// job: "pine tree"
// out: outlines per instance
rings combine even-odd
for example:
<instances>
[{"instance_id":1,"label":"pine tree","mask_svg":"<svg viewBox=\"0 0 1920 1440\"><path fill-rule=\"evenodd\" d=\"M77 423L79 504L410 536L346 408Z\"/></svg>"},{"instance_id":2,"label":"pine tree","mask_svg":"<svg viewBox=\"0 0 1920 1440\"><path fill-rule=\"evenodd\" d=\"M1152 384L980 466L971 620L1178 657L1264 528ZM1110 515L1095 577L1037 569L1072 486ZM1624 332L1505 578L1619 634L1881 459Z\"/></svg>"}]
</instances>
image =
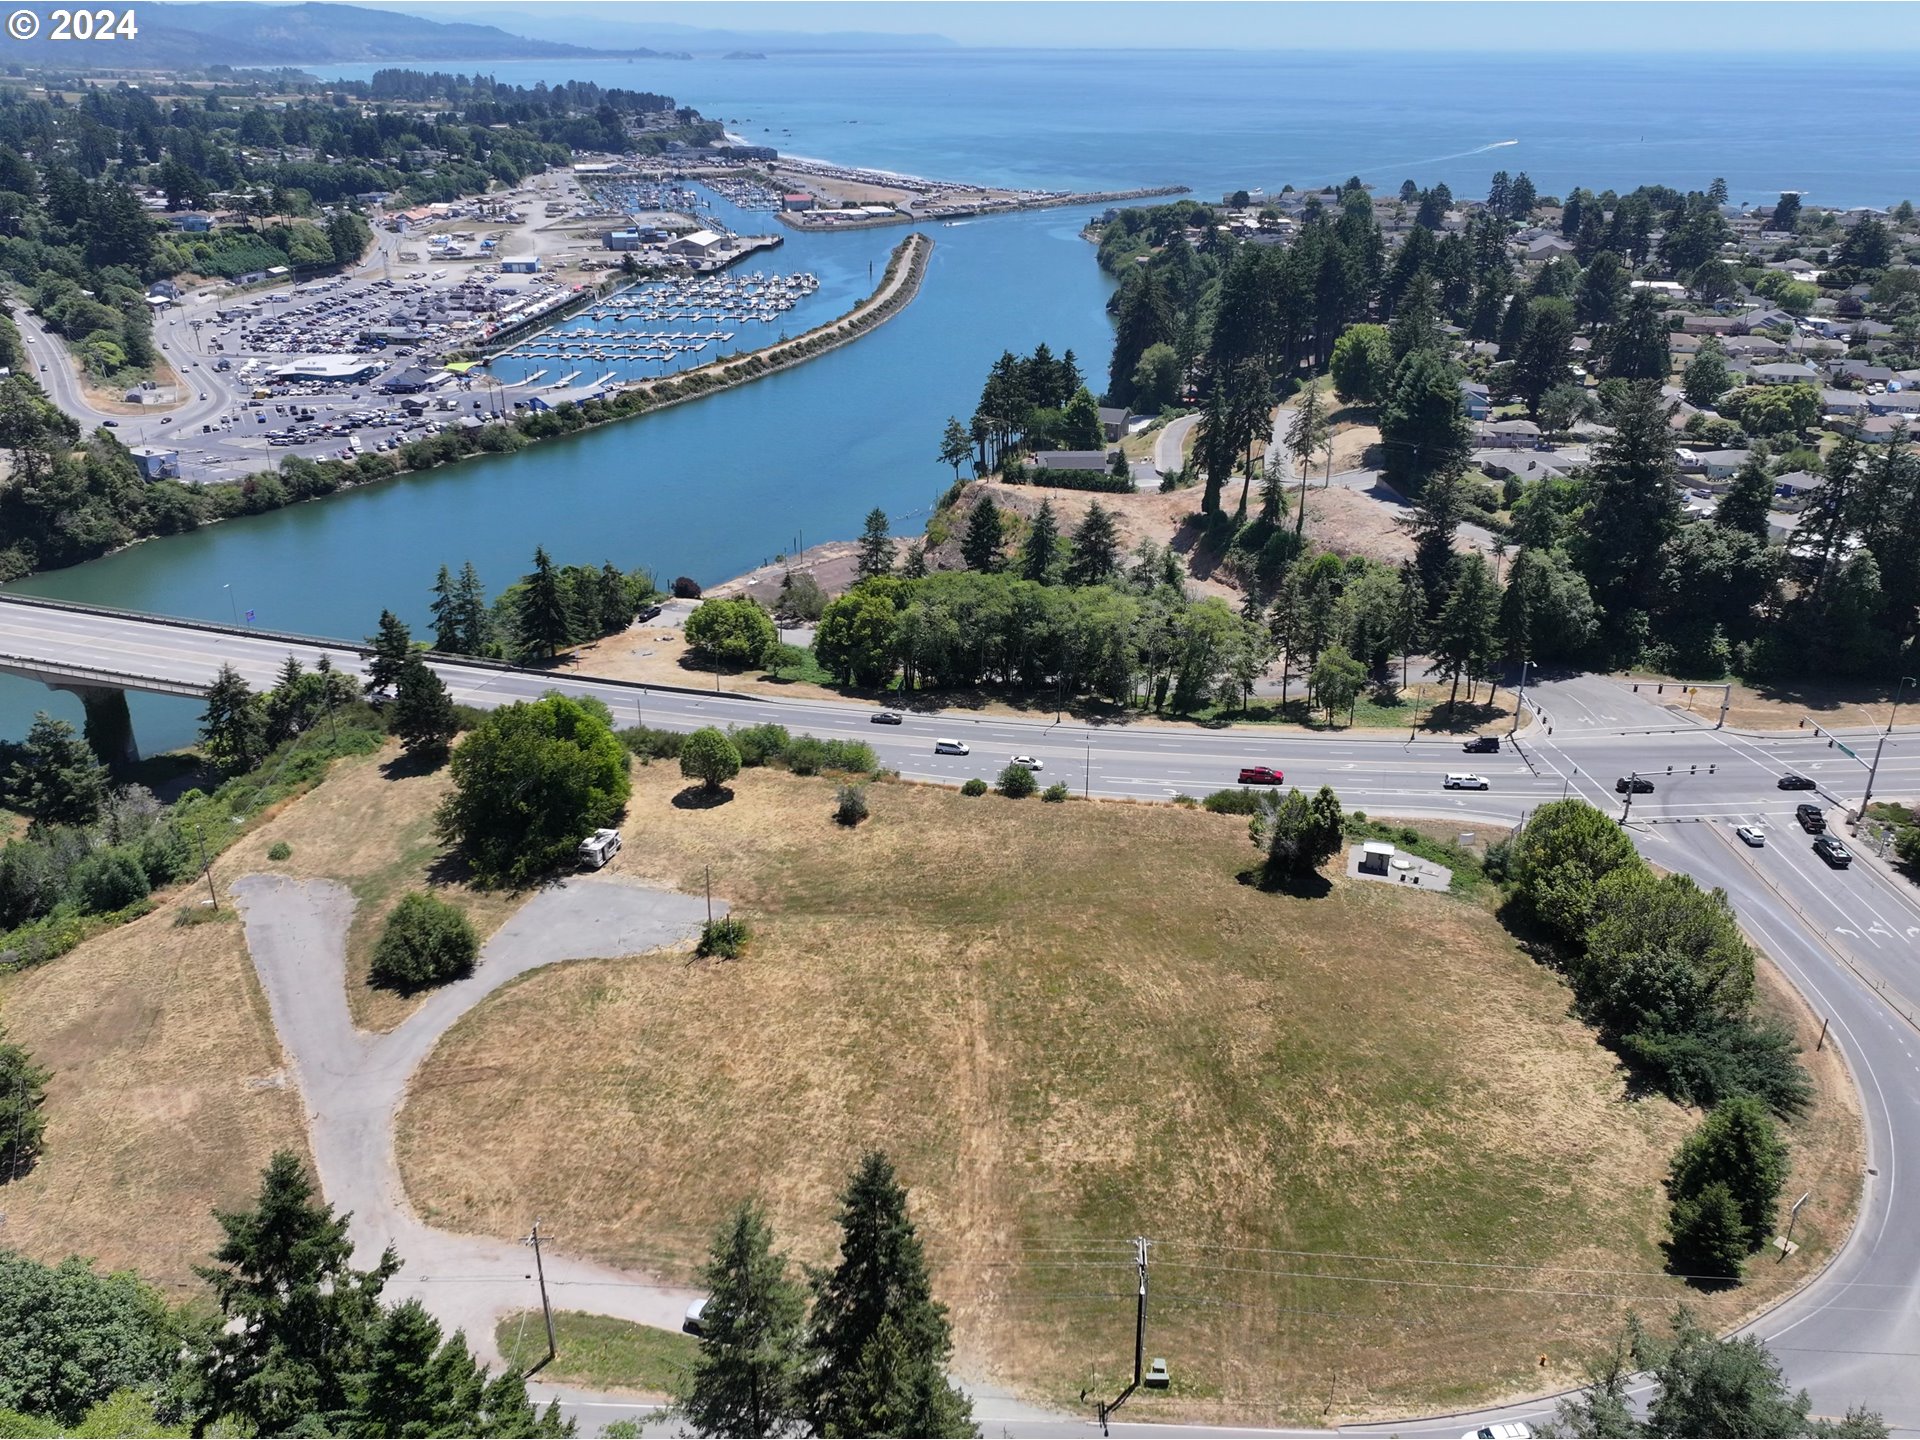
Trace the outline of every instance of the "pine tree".
<instances>
[{"instance_id":1,"label":"pine tree","mask_svg":"<svg viewBox=\"0 0 1920 1440\"><path fill-rule=\"evenodd\" d=\"M526 578L517 616L518 637L522 648L539 658L552 658L571 638L571 617L558 573L543 547L536 547L533 572Z\"/></svg>"},{"instance_id":2,"label":"pine tree","mask_svg":"<svg viewBox=\"0 0 1920 1440\"><path fill-rule=\"evenodd\" d=\"M1434 628L1432 651L1438 669L1453 680L1448 706L1456 702L1461 678L1469 680L1469 699L1474 678L1489 671L1498 653L1499 590L1483 557L1476 552L1459 558L1447 598Z\"/></svg>"},{"instance_id":3,"label":"pine tree","mask_svg":"<svg viewBox=\"0 0 1920 1440\"><path fill-rule=\"evenodd\" d=\"M1061 547L1057 521L1049 499L1043 498L1040 509L1034 518L1022 543L1020 554L1020 571L1022 578L1037 583L1047 583Z\"/></svg>"},{"instance_id":4,"label":"pine tree","mask_svg":"<svg viewBox=\"0 0 1920 1440\"><path fill-rule=\"evenodd\" d=\"M960 480L960 468L973 454L972 437L957 417L950 416L946 424L939 454L939 460L952 466L956 483Z\"/></svg>"},{"instance_id":5,"label":"pine tree","mask_svg":"<svg viewBox=\"0 0 1920 1440\"><path fill-rule=\"evenodd\" d=\"M982 494L970 513L967 528L962 541L962 556L967 567L975 571L992 572L1000 567L1003 530L1000 514L990 495Z\"/></svg>"},{"instance_id":6,"label":"pine tree","mask_svg":"<svg viewBox=\"0 0 1920 1440\"><path fill-rule=\"evenodd\" d=\"M1745 1258L1750 1252L1737 1203L1725 1183L1714 1182L1692 1196L1672 1200L1669 1221L1671 1230L1670 1263L1675 1273L1728 1280L1741 1279Z\"/></svg>"},{"instance_id":7,"label":"pine tree","mask_svg":"<svg viewBox=\"0 0 1920 1440\"><path fill-rule=\"evenodd\" d=\"M236 772L252 768L264 757L266 750L266 730L262 703L231 664L223 664L213 685L209 690L200 730L202 746L209 759L220 769Z\"/></svg>"},{"instance_id":8,"label":"pine tree","mask_svg":"<svg viewBox=\"0 0 1920 1440\"><path fill-rule=\"evenodd\" d=\"M637 611L626 577L608 560L603 565L599 574L596 595L598 603L598 629L600 634L617 634L630 626Z\"/></svg>"},{"instance_id":9,"label":"pine tree","mask_svg":"<svg viewBox=\"0 0 1920 1440\"><path fill-rule=\"evenodd\" d=\"M762 1209L753 1202L742 1203L716 1237L700 1279L709 1296L702 1318L701 1345L677 1407L697 1433L708 1435L772 1436L787 1433L801 1416L806 1300L802 1288L788 1277L786 1256L772 1252L772 1233Z\"/></svg>"},{"instance_id":10,"label":"pine tree","mask_svg":"<svg viewBox=\"0 0 1920 1440\"><path fill-rule=\"evenodd\" d=\"M448 689L439 677L415 652L407 657L397 678L395 699L389 719L390 730L401 739L405 753L429 765L436 765L446 757L450 743L458 728L457 715Z\"/></svg>"},{"instance_id":11,"label":"pine tree","mask_svg":"<svg viewBox=\"0 0 1920 1440\"><path fill-rule=\"evenodd\" d=\"M319 1201L296 1156L277 1151L264 1172L258 1200L253 1209L214 1213L224 1235L210 1266L196 1268L228 1323L215 1332L200 1360L201 1408L208 1419L233 1418L263 1434L287 1433L351 1413L350 1379L366 1369L368 1337L380 1313L379 1295L400 1264L390 1248L372 1271L354 1270L346 1217L335 1217L331 1206Z\"/></svg>"},{"instance_id":12,"label":"pine tree","mask_svg":"<svg viewBox=\"0 0 1920 1440\"><path fill-rule=\"evenodd\" d=\"M861 539L857 564L857 576L862 580L892 574L895 555L894 541L890 538L888 517L880 507L874 507L867 515Z\"/></svg>"},{"instance_id":13,"label":"pine tree","mask_svg":"<svg viewBox=\"0 0 1920 1440\"><path fill-rule=\"evenodd\" d=\"M924 543L918 539L907 543L902 555L900 573L903 579L912 580L924 578L928 572Z\"/></svg>"},{"instance_id":14,"label":"pine tree","mask_svg":"<svg viewBox=\"0 0 1920 1440\"><path fill-rule=\"evenodd\" d=\"M921 1245L907 1211L907 1197L885 1155L870 1151L861 1161L842 1196L838 1220L842 1233L838 1265L815 1278L811 1329L815 1363L809 1386L808 1422L817 1435L973 1436L970 1400L946 1380L945 1369L953 1346L945 1307L933 1300Z\"/></svg>"},{"instance_id":15,"label":"pine tree","mask_svg":"<svg viewBox=\"0 0 1920 1440\"><path fill-rule=\"evenodd\" d=\"M1770 515L1774 486L1761 461L1755 458L1744 464L1734 477L1728 492L1722 499L1713 517L1714 525L1745 534L1765 543L1770 535Z\"/></svg>"},{"instance_id":16,"label":"pine tree","mask_svg":"<svg viewBox=\"0 0 1920 1440\"><path fill-rule=\"evenodd\" d=\"M42 824L87 825L98 819L107 796L108 772L69 723L38 712L17 754L18 758L3 779L14 806Z\"/></svg>"},{"instance_id":17,"label":"pine tree","mask_svg":"<svg viewBox=\"0 0 1920 1440\"><path fill-rule=\"evenodd\" d=\"M1112 514L1095 499L1074 533L1072 551L1068 564L1069 583L1082 586L1102 583L1115 572L1119 559L1119 542L1117 529Z\"/></svg>"},{"instance_id":18,"label":"pine tree","mask_svg":"<svg viewBox=\"0 0 1920 1440\"><path fill-rule=\"evenodd\" d=\"M383 609L380 614L377 634L366 641L372 652L368 659L364 689L369 696L381 695L391 690L408 655L413 652L409 628L388 610Z\"/></svg>"},{"instance_id":19,"label":"pine tree","mask_svg":"<svg viewBox=\"0 0 1920 1440\"><path fill-rule=\"evenodd\" d=\"M491 638L491 622L484 590L472 561L464 563L455 591L456 630L459 638L457 653L475 655L484 654Z\"/></svg>"}]
</instances>

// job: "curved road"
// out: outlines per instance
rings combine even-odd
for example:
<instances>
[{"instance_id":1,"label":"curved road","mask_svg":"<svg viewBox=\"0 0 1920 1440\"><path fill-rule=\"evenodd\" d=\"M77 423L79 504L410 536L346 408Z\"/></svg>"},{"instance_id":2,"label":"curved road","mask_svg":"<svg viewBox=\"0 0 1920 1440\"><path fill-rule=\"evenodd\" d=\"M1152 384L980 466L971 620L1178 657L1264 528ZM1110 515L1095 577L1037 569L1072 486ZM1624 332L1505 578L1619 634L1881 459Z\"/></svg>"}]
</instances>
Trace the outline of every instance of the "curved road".
<instances>
[{"instance_id":1,"label":"curved road","mask_svg":"<svg viewBox=\"0 0 1920 1440\"><path fill-rule=\"evenodd\" d=\"M458 701L490 707L556 688L605 700L618 720L680 729L771 720L823 737L864 739L907 778L952 783L997 772L1013 752L1042 758L1046 776L1089 794L1160 800L1232 785L1241 764L1272 764L1302 788L1331 783L1349 808L1509 825L1543 802L1574 794L1619 815L1614 778L1636 769L1658 787L1634 800L1629 831L1649 858L1729 891L1745 926L1824 1018L1858 1081L1869 1150L1859 1226L1827 1271L1753 1327L1827 1415L1860 1402L1883 1413L1896 1430L1920 1429L1920 1230L1902 1221L1920 1208L1920 1034L1908 1016L1920 1015L1920 894L1865 855L1846 871L1827 870L1791 821L1795 804L1811 797L1831 810L1858 803L1873 745L1886 739L1876 789L1890 796L1920 792L1920 731L1852 733L1857 762L1806 730L1756 734L1717 730L1609 681L1587 677L1534 685L1526 696L1540 720L1498 755L1462 756L1457 740L1402 735L1325 736L1275 730L1209 730L1144 723L1096 725L909 711L901 727L872 726L868 706L674 691L555 673L529 673L434 660ZM207 683L223 661L264 686L290 650L309 662L323 651L358 670L357 647L7 601L0 594L0 670L58 666ZM1456 1435L1489 1415L1395 1424L1400 1435ZM1443 774L1468 767L1489 778L1488 792L1442 791ZM1085 1422L1012 1420L1021 1433L1086 1434ZM1771 843L1753 851L1730 840L1734 823L1765 824ZM1818 794L1778 790L1774 781L1790 769L1814 778ZM932 754L935 737L964 739L973 752L965 758ZM1552 1408L1535 1403L1500 1415L1541 1420ZM598 1424L614 1413L583 1409Z\"/></svg>"}]
</instances>

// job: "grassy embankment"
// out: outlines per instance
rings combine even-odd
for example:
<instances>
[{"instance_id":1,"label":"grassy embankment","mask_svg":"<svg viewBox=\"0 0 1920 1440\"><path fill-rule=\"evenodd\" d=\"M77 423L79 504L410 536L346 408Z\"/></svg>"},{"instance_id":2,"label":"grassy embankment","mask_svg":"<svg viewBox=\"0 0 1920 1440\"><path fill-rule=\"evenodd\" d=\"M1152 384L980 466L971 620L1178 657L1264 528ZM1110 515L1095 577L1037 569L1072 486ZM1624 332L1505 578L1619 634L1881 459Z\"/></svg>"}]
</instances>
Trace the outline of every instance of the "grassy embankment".
<instances>
[{"instance_id":1,"label":"grassy embankment","mask_svg":"<svg viewBox=\"0 0 1920 1440\"><path fill-rule=\"evenodd\" d=\"M1157 1240L1150 1352L1170 1359L1174 1391L1137 1400L1145 1417L1314 1420L1449 1406L1576 1379L1579 1359L1631 1307L1654 1312L1690 1293L1662 1270L1665 1162L1693 1117L1662 1100L1626 1101L1614 1061L1568 1013L1569 993L1499 926L1487 890L1459 899L1336 880L1320 899L1265 894L1237 881L1254 859L1241 820L1169 808L1014 802L891 783L872 789L873 819L852 833L832 826L825 783L748 771L722 807L677 809L678 775L660 766L638 772L625 866L659 881L696 888L705 872L757 931L743 962L691 965L679 954L569 964L528 978L482 1004L427 1062L401 1121L400 1156L414 1202L437 1223L509 1236L538 1212L577 1250L687 1280L725 1209L758 1193L797 1260L828 1259L835 1191L862 1148L884 1145L901 1166L958 1332L960 1369L1071 1409L1082 1387L1116 1389L1131 1352L1131 1235ZM1800 1221L1807 1248L1788 1268L1759 1262L1747 1288L1692 1298L1707 1318L1726 1324L1807 1274L1845 1231L1853 1190L1823 1182ZM1793 1132L1798 1181L1857 1173L1858 1129L1840 1061L1809 1054L1823 1100ZM1804 1029L1805 1016L1776 986L1773 1001Z\"/></svg>"},{"instance_id":2,"label":"grassy embankment","mask_svg":"<svg viewBox=\"0 0 1920 1440\"><path fill-rule=\"evenodd\" d=\"M698 1342L686 1334L657 1330L582 1312L562 1311L555 1313L556 1355L543 1377L601 1389L626 1389L664 1395L674 1394L697 1353ZM526 1369L547 1355L543 1317L538 1310L519 1312L503 1317L495 1328L496 1344L507 1363Z\"/></svg>"}]
</instances>

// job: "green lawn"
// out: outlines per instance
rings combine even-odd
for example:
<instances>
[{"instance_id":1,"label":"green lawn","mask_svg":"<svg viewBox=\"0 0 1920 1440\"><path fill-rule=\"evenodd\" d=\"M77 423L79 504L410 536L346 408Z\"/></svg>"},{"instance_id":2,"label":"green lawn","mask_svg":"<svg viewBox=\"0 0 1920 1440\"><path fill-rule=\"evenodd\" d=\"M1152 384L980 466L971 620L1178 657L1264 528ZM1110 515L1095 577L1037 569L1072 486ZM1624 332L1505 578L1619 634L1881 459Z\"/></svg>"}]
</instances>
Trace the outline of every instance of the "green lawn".
<instances>
[{"instance_id":1,"label":"green lawn","mask_svg":"<svg viewBox=\"0 0 1920 1440\"><path fill-rule=\"evenodd\" d=\"M555 1314L557 1356L541 1373L543 1378L607 1389L630 1389L665 1394L674 1393L699 1350L694 1337L605 1317L565 1311ZM525 1370L546 1355L546 1334L540 1311L527 1311L506 1315L496 1327L496 1343L508 1364Z\"/></svg>"}]
</instances>

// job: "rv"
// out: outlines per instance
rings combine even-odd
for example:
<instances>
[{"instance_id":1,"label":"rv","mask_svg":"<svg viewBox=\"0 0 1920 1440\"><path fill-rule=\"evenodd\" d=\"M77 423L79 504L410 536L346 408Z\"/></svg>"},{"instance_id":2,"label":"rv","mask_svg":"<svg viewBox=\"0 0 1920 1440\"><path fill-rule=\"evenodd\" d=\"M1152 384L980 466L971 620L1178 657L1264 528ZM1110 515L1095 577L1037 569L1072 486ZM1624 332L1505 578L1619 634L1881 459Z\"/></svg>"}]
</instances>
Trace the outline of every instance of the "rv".
<instances>
[{"instance_id":1,"label":"rv","mask_svg":"<svg viewBox=\"0 0 1920 1440\"><path fill-rule=\"evenodd\" d=\"M604 867L621 849L621 836L616 829L600 829L579 843L577 854L582 868L597 870Z\"/></svg>"}]
</instances>

